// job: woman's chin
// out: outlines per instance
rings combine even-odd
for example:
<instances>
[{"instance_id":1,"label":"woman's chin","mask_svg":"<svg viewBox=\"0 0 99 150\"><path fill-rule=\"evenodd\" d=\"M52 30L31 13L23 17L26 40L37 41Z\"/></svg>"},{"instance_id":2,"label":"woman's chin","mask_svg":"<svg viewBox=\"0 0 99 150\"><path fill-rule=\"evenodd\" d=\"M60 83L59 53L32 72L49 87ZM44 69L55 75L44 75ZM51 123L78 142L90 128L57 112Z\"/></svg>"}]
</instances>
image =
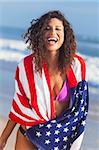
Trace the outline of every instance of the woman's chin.
<instances>
[{"instance_id":1,"label":"woman's chin","mask_svg":"<svg viewBox=\"0 0 99 150\"><path fill-rule=\"evenodd\" d=\"M55 47L47 47L46 49L51 52L53 52L58 51L60 47L59 47L53 46Z\"/></svg>"}]
</instances>

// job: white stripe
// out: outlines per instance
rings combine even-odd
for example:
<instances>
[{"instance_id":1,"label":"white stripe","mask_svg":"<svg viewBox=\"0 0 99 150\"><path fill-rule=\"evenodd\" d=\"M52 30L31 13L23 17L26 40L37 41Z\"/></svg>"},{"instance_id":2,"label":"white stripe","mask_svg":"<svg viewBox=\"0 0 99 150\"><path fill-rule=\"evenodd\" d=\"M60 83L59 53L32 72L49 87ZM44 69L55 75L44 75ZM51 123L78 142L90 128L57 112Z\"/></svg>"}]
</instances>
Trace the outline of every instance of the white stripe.
<instances>
[{"instance_id":1,"label":"white stripe","mask_svg":"<svg viewBox=\"0 0 99 150\"><path fill-rule=\"evenodd\" d=\"M16 93L15 94L14 99L17 104L22 112L23 113L30 117L33 117L31 118L39 120L40 119L33 108L32 110L28 108L27 108L21 104L19 99Z\"/></svg>"},{"instance_id":2,"label":"white stripe","mask_svg":"<svg viewBox=\"0 0 99 150\"><path fill-rule=\"evenodd\" d=\"M19 93L21 96L21 94L18 84L17 80L15 78L15 92Z\"/></svg>"},{"instance_id":3,"label":"white stripe","mask_svg":"<svg viewBox=\"0 0 99 150\"><path fill-rule=\"evenodd\" d=\"M29 86L26 74L24 66L24 61L20 61L22 62L19 64L19 76L20 82L21 82L26 95L27 96L29 100L31 100L31 96L29 88Z\"/></svg>"},{"instance_id":4,"label":"white stripe","mask_svg":"<svg viewBox=\"0 0 99 150\"><path fill-rule=\"evenodd\" d=\"M46 107L46 103L44 95L43 85L42 80L38 72L34 72L34 77L36 92L37 98L37 102L39 109L40 112L43 118L44 118L47 122L48 118L46 115L46 111L47 111Z\"/></svg>"},{"instance_id":5,"label":"white stripe","mask_svg":"<svg viewBox=\"0 0 99 150\"><path fill-rule=\"evenodd\" d=\"M82 81L81 70L81 66L80 61L76 58L74 58L74 60L71 66L75 75L77 82L78 82Z\"/></svg>"},{"instance_id":6,"label":"white stripe","mask_svg":"<svg viewBox=\"0 0 99 150\"><path fill-rule=\"evenodd\" d=\"M19 67L19 78L22 85L22 86L28 99L31 100L31 96L30 96L31 94L30 95L29 84L28 84L28 81L26 76L25 67L24 67L24 60L21 61L18 66ZM34 109L32 108L32 110L31 110L31 115L32 115L31 117L34 116L35 119L40 119L39 116L37 114ZM19 91L18 85L17 85L17 89ZM24 113L24 110L23 110ZM16 103L18 103L16 102ZM31 103L31 102L30 103ZM19 105L20 106L20 105ZM19 108L20 108L20 107ZM25 108L26 109L26 108ZM30 109L29 109L30 110Z\"/></svg>"},{"instance_id":7,"label":"white stripe","mask_svg":"<svg viewBox=\"0 0 99 150\"><path fill-rule=\"evenodd\" d=\"M50 99L50 94L48 86L44 72L44 70L42 70L42 75L43 85L44 93L46 101L46 105L49 119L51 118L51 107L50 104L51 106Z\"/></svg>"},{"instance_id":8,"label":"white stripe","mask_svg":"<svg viewBox=\"0 0 99 150\"><path fill-rule=\"evenodd\" d=\"M89 75L87 68L87 66L85 66L86 68L85 72L86 70L85 74L86 72L85 76L85 80L88 81L88 73Z\"/></svg>"},{"instance_id":9,"label":"white stripe","mask_svg":"<svg viewBox=\"0 0 99 150\"><path fill-rule=\"evenodd\" d=\"M73 143L70 149L71 150L79 150L83 139L84 133L84 131Z\"/></svg>"},{"instance_id":10,"label":"white stripe","mask_svg":"<svg viewBox=\"0 0 99 150\"><path fill-rule=\"evenodd\" d=\"M20 115L16 112L14 110L13 105L11 108L11 112L16 116L24 121L29 122L33 122L33 120L27 119L24 117Z\"/></svg>"}]
</instances>

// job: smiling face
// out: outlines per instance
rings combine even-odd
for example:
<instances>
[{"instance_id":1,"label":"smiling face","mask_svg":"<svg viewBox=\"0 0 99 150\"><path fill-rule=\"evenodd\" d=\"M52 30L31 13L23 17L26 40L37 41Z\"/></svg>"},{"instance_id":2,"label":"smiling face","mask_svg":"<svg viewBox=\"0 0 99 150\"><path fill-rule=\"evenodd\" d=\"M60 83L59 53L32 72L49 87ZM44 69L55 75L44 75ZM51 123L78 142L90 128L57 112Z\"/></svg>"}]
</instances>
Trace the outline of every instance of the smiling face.
<instances>
[{"instance_id":1,"label":"smiling face","mask_svg":"<svg viewBox=\"0 0 99 150\"><path fill-rule=\"evenodd\" d=\"M56 18L52 18L49 22L45 30L44 37L44 44L46 49L50 51L55 51L59 50L59 49L62 45L64 41L64 27L62 21Z\"/></svg>"}]
</instances>

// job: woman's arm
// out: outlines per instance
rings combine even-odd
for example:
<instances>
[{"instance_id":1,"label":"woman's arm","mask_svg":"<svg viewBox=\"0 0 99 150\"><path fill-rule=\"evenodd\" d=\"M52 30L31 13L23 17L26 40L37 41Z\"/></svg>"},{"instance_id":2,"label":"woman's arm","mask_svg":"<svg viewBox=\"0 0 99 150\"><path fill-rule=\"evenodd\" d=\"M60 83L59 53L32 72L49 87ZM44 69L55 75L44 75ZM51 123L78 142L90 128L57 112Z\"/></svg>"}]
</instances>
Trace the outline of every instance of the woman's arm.
<instances>
[{"instance_id":1,"label":"woman's arm","mask_svg":"<svg viewBox=\"0 0 99 150\"><path fill-rule=\"evenodd\" d=\"M4 146L5 147L7 140L8 139L16 124L16 123L11 120L8 120L8 121L5 128L4 129L0 137L0 150L3 150Z\"/></svg>"}]
</instances>

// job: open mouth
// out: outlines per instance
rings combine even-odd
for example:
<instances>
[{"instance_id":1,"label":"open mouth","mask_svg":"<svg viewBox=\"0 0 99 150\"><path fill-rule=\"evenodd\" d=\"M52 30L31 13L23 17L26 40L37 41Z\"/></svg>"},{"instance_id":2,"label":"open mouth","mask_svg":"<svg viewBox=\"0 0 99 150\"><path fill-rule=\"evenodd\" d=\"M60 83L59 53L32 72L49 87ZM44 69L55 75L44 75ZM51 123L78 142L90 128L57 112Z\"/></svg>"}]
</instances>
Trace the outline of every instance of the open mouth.
<instances>
[{"instance_id":1,"label":"open mouth","mask_svg":"<svg viewBox=\"0 0 99 150\"><path fill-rule=\"evenodd\" d=\"M58 39L53 37L54 38L48 38L48 42L51 43L55 43L59 40Z\"/></svg>"}]
</instances>

